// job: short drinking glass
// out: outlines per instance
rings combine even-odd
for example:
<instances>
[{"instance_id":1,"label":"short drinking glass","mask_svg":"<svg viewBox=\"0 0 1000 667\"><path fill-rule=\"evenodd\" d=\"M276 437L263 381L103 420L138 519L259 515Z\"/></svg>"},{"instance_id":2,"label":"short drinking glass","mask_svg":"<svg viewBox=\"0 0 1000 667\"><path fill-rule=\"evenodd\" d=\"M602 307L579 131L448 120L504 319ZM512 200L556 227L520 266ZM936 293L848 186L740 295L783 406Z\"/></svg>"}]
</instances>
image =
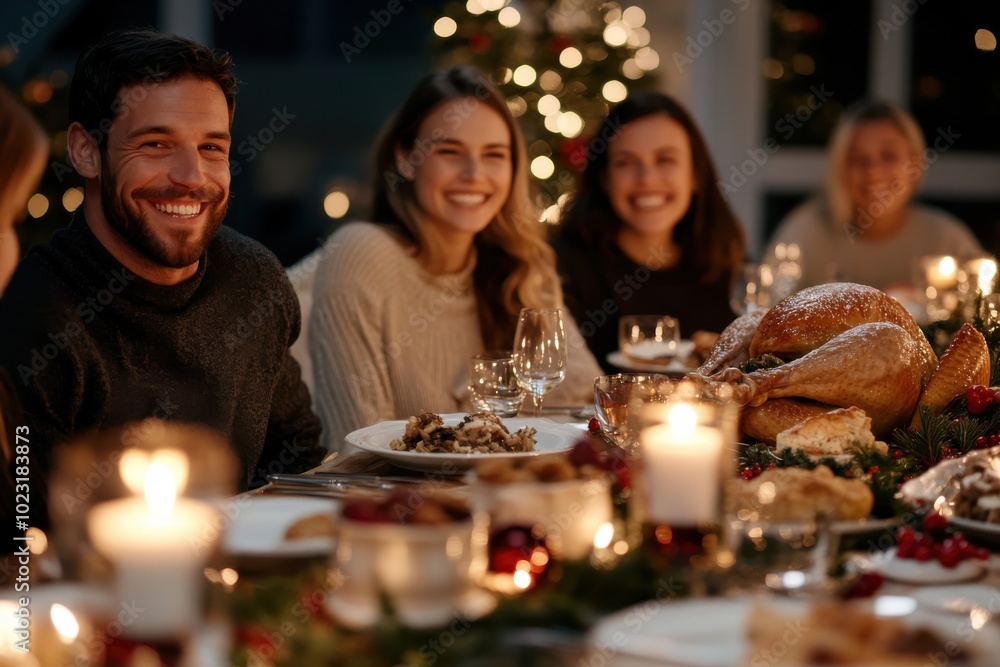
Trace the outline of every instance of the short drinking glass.
<instances>
[{"instance_id":1,"label":"short drinking glass","mask_svg":"<svg viewBox=\"0 0 1000 667\"><path fill-rule=\"evenodd\" d=\"M524 399L525 392L520 386L514 373L512 353L508 350L480 354L470 359L470 383L469 387L472 403L476 409L504 418L516 416Z\"/></svg>"},{"instance_id":2,"label":"short drinking glass","mask_svg":"<svg viewBox=\"0 0 1000 667\"><path fill-rule=\"evenodd\" d=\"M672 317L661 315L630 315L621 317L619 321L619 348L626 357L634 362L656 364L667 364L677 355L680 339L678 321Z\"/></svg>"}]
</instances>

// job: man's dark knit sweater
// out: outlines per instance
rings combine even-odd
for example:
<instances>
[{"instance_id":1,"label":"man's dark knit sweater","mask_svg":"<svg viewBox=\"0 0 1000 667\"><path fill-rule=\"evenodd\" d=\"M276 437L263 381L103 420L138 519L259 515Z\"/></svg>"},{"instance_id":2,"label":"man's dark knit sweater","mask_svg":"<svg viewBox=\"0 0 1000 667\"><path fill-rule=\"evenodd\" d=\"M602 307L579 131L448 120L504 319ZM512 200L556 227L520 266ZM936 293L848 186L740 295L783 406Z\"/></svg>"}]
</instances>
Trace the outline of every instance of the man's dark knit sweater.
<instances>
[{"instance_id":1,"label":"man's dark knit sweater","mask_svg":"<svg viewBox=\"0 0 1000 667\"><path fill-rule=\"evenodd\" d=\"M175 421L195 422L214 427L230 439L243 469L240 481L244 489L262 484L270 471L297 472L317 464L322 458L319 421L311 411L309 392L300 379L300 368L287 352L300 330L300 311L295 293L277 259L259 244L223 226L202 257L196 275L175 286L158 286L132 274L103 247L79 214L69 227L56 233L50 243L33 247L19 266L0 303L0 362L17 391L31 435L33 505L45 500L44 476L52 469L53 447L85 429L115 426L152 416Z\"/></svg>"}]
</instances>

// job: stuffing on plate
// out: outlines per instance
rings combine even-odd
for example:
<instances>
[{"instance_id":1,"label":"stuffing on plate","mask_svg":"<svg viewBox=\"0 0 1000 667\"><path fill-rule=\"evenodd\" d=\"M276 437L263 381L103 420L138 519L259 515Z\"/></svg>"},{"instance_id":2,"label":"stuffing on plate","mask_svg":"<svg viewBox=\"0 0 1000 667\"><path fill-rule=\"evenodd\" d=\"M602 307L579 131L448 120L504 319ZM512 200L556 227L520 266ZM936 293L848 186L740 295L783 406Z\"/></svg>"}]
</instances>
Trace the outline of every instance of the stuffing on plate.
<instances>
[{"instance_id":1,"label":"stuffing on plate","mask_svg":"<svg viewBox=\"0 0 1000 667\"><path fill-rule=\"evenodd\" d=\"M499 418L489 413L476 413L468 415L457 426L446 426L441 416L423 410L419 415L410 417L402 438L393 439L390 443L391 449L398 451L410 451L424 453L497 453L528 452L534 450L536 429L527 426L511 434Z\"/></svg>"}]
</instances>

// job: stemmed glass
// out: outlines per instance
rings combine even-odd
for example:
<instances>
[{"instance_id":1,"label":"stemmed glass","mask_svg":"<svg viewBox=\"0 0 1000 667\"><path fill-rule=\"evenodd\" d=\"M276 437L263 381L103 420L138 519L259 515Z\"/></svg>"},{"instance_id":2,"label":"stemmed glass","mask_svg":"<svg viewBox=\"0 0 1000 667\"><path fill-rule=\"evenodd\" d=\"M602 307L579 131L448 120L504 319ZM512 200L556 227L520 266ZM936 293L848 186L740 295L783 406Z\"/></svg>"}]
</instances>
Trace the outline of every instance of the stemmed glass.
<instances>
[{"instance_id":1,"label":"stemmed glass","mask_svg":"<svg viewBox=\"0 0 1000 667\"><path fill-rule=\"evenodd\" d=\"M533 416L539 417L543 396L561 383L566 376L567 356L565 333L561 310L553 308L524 308L520 313L513 345L514 372L518 382L532 396Z\"/></svg>"}]
</instances>

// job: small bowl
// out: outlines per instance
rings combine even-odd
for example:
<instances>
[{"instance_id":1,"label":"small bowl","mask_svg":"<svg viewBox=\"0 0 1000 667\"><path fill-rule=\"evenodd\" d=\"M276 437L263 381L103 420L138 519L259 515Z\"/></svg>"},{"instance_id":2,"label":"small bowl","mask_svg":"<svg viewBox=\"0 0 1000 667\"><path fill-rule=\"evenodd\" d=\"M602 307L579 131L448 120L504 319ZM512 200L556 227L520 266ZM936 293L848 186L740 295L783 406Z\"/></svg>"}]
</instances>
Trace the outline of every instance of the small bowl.
<instances>
[{"instance_id":1,"label":"small bowl","mask_svg":"<svg viewBox=\"0 0 1000 667\"><path fill-rule=\"evenodd\" d=\"M469 606L478 608L484 605L476 585L485 570L486 531L471 519L438 524L367 523L341 519L337 529L337 544L332 561L338 584L329 597L329 609L338 620L351 627L362 629L374 625L382 614L381 595L385 595L402 623L411 627L433 627L447 623L455 614L478 615Z\"/></svg>"},{"instance_id":2,"label":"small bowl","mask_svg":"<svg viewBox=\"0 0 1000 667\"><path fill-rule=\"evenodd\" d=\"M511 526L541 526L545 533L548 548L555 558L563 560L576 560L586 558L594 547L594 539L599 527L613 520L613 509L609 482L603 478L545 482L486 483L480 480L472 483L472 499L474 510L489 514L490 533Z\"/></svg>"}]
</instances>

